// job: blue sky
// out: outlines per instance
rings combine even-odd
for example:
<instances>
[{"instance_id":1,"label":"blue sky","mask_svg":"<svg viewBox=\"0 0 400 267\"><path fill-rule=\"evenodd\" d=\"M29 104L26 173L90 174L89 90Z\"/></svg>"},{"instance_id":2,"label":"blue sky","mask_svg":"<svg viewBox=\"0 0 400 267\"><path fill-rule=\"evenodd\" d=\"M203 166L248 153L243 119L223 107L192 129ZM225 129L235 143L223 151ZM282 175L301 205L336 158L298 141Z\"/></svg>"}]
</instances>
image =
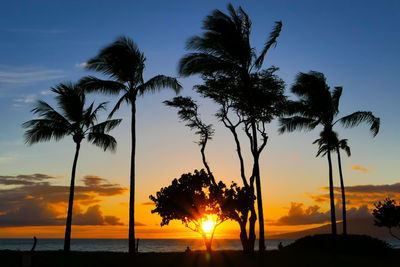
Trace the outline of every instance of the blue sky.
<instances>
[{"instance_id":1,"label":"blue sky","mask_svg":"<svg viewBox=\"0 0 400 267\"><path fill-rule=\"evenodd\" d=\"M52 142L28 147L24 145L22 123L33 118L30 111L38 98L54 104L49 88L61 82L76 81L84 75L97 74L84 70L83 63L122 34L132 38L147 57L145 80L157 74L176 76L177 61L185 54L185 42L191 35L201 34L201 21L215 8L226 11L227 1L12 1L0 0L0 157L0 175L12 175L38 173L69 176L74 148L70 137L58 143ZM288 89L299 71L317 70L326 74L330 86L343 86L344 91L340 108L343 116L358 110L371 110L382 119L381 132L374 140L366 127L338 131L343 138L348 138L353 151L352 157L344 160L347 184L391 184L399 181L400 139L399 105L400 93L398 82L400 54L400 2L395 0L382 1L231 1L235 7L241 5L253 21L252 44L260 51L275 21L282 20L283 28L276 47L268 52L264 66L276 65L280 68L279 74L285 81ZM161 102L174 96L171 91L166 90L158 94L146 96L138 100L137 201L147 201L148 196L182 173L202 167L195 136L177 120L176 112L164 106ZM272 123L269 130L270 140L262 159L262 168L266 208L271 210L290 205L290 201L305 202L311 204L310 200L301 196L327 184L325 160L314 158L316 149L311 143L318 137L318 131L280 135L276 134L276 124ZM125 119L121 126L113 132L120 144L115 154L105 153L97 148L84 143L78 166L78 178L91 173L128 186L130 145L129 111L125 106L115 116ZM192 77L179 80L184 88L182 95L190 95L199 101L204 118L217 126L216 136L209 146L209 160L216 173L228 181L237 179L239 175L231 137L212 115L216 109L213 104L198 97L191 89L200 79ZM91 94L90 99L110 102L110 109L116 99ZM369 170L365 172L353 170L349 164L359 165ZM59 182L67 184L67 180Z\"/></svg>"}]
</instances>

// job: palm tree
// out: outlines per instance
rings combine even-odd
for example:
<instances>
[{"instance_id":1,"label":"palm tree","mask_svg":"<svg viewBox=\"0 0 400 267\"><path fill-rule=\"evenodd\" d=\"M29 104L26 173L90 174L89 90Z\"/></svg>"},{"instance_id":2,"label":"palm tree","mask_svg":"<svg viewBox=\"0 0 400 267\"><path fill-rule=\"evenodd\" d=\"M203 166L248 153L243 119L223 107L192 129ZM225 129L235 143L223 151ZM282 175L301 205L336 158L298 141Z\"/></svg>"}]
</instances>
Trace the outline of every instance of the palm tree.
<instances>
[{"instance_id":1,"label":"palm tree","mask_svg":"<svg viewBox=\"0 0 400 267\"><path fill-rule=\"evenodd\" d=\"M207 78L211 78L215 76L222 75L233 81L237 81L239 93L242 97L242 103L246 102L245 106L249 107L253 107L256 100L253 96L254 85L251 78L252 74L261 69L266 54L271 47L276 45L276 41L281 32L282 22L280 21L275 22L275 26L261 52L258 56L255 53L255 48L251 47L250 42L250 36L251 22L245 11L240 6L236 12L233 6L229 3L228 8L229 14L216 10L204 20L203 24L204 34L201 36L195 36L189 39L185 48L194 51L185 55L179 62L179 73L183 76L188 76L196 74L200 74ZM246 111L250 118L249 122L250 126L248 133L251 134L251 149L253 152L253 173L252 177L255 178L256 185L260 235L259 238L259 251L265 251L264 232L264 225L260 177L259 162L259 149L258 140L256 111L251 109Z\"/></svg>"},{"instance_id":2,"label":"palm tree","mask_svg":"<svg viewBox=\"0 0 400 267\"><path fill-rule=\"evenodd\" d=\"M345 190L342 169L341 162L340 149L344 150L349 157L351 156L351 151L348 145L347 139L343 139L339 140L336 132L332 132L334 133L333 140L330 142L334 145L330 148L337 153L338 157L338 164L340 181L342 201L342 206L343 234L346 235L347 233L347 226L346 205ZM319 149L316 157L320 156L326 156L328 148L328 141L326 140L323 132L320 133L320 138L314 141L313 144L319 144Z\"/></svg>"},{"instance_id":3,"label":"palm tree","mask_svg":"<svg viewBox=\"0 0 400 267\"><path fill-rule=\"evenodd\" d=\"M181 90L181 86L175 78L162 75L158 75L144 82L143 77L143 71L145 67L145 59L144 55L130 38L123 36L104 48L94 57L89 60L86 65L86 69L98 71L108 76L112 80L103 80L92 76L88 76L81 79L80 84L84 87L87 92L100 92L105 94L114 95L123 94L116 104L109 116L112 117L115 111L119 109L121 104L124 102L131 106L131 140L132 142L131 157L130 188L129 235L129 253L135 253L134 211L135 167L136 128L135 113L136 115L136 102L137 96L141 96L145 94L158 91L162 88L171 88L177 93Z\"/></svg>"},{"instance_id":4,"label":"palm tree","mask_svg":"<svg viewBox=\"0 0 400 267\"><path fill-rule=\"evenodd\" d=\"M312 71L308 73L300 73L296 76L296 80L290 91L299 97L299 101L291 102L288 106L287 112L290 117L280 119L280 133L291 132L297 130L312 130L320 124L323 128L321 135L323 140L328 161L329 171L329 187L330 197L331 219L332 234L336 236L336 217L335 213L332 168L331 155L331 151L337 150L338 140L333 130L334 124L339 123L346 128L358 126L362 122L366 123L370 126L370 130L375 137L379 131L380 119L376 117L369 111L358 111L344 117L338 119L336 118L339 112L339 103L342 92L342 87L337 87L331 92L329 87L326 83L326 79L323 73Z\"/></svg>"},{"instance_id":5,"label":"palm tree","mask_svg":"<svg viewBox=\"0 0 400 267\"><path fill-rule=\"evenodd\" d=\"M89 107L85 109L85 102L86 98L84 93L78 85L71 83L65 84L60 84L51 89L56 94L56 99L60 112L57 111L44 101L38 101L32 112L40 117L37 119L31 120L24 123L22 127L27 128L25 135L25 142L30 145L40 142L50 141L52 139L57 141L68 135L72 137L76 145L75 155L72 167L71 181L69 199L64 245L64 251L70 251L71 225L74 194L75 176L76 167L81 143L86 137L89 142L106 150L115 151L117 143L115 139L107 133L120 124L120 119L109 120L96 124L97 120L97 113L106 107L106 101L95 107L93 102Z\"/></svg>"}]
</instances>

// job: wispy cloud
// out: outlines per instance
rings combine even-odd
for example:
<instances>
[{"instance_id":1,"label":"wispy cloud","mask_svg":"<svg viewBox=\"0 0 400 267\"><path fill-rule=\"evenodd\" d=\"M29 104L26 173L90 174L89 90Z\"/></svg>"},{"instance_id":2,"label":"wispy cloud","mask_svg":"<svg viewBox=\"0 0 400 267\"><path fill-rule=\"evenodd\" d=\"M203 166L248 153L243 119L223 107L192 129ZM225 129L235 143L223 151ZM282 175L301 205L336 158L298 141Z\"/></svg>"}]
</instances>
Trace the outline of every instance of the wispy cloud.
<instances>
[{"instance_id":1,"label":"wispy cloud","mask_svg":"<svg viewBox=\"0 0 400 267\"><path fill-rule=\"evenodd\" d=\"M87 62L83 62L81 63L77 63L76 62L75 67L80 68L85 68L87 66Z\"/></svg>"},{"instance_id":2,"label":"wispy cloud","mask_svg":"<svg viewBox=\"0 0 400 267\"><path fill-rule=\"evenodd\" d=\"M7 32L22 33L32 33L49 34L60 34L66 32L65 30L55 29L43 29L25 28L11 28L9 29L4 29L2 30Z\"/></svg>"},{"instance_id":3,"label":"wispy cloud","mask_svg":"<svg viewBox=\"0 0 400 267\"><path fill-rule=\"evenodd\" d=\"M361 171L365 173L369 172L370 170L366 168L362 167L359 165L349 164L350 167L354 170Z\"/></svg>"},{"instance_id":4,"label":"wispy cloud","mask_svg":"<svg viewBox=\"0 0 400 267\"><path fill-rule=\"evenodd\" d=\"M25 85L43 81L58 79L62 78L66 76L64 72L65 71L53 69L48 69L41 67L12 67L0 65L0 84L19 85Z\"/></svg>"},{"instance_id":5,"label":"wispy cloud","mask_svg":"<svg viewBox=\"0 0 400 267\"><path fill-rule=\"evenodd\" d=\"M47 95L51 93L51 91L49 90L43 90L39 93L42 95Z\"/></svg>"},{"instance_id":6,"label":"wispy cloud","mask_svg":"<svg viewBox=\"0 0 400 267\"><path fill-rule=\"evenodd\" d=\"M28 95L26 95L22 97L15 99L14 101L18 103L31 103L35 101L36 97L36 95L32 94Z\"/></svg>"}]
</instances>

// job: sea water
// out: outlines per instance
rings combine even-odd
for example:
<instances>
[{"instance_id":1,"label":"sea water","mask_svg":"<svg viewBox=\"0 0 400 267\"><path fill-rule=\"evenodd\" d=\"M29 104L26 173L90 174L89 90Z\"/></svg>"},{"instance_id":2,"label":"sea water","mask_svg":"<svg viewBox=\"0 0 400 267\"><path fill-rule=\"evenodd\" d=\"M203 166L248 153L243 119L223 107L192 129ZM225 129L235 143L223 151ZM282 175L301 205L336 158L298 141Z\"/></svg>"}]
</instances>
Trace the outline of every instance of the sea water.
<instances>
[{"instance_id":1,"label":"sea water","mask_svg":"<svg viewBox=\"0 0 400 267\"><path fill-rule=\"evenodd\" d=\"M139 252L184 252L188 246L192 250L205 250L203 239L139 239ZM71 250L76 251L100 251L123 252L128 252L128 239L71 239ZM33 239L0 239L0 250L30 250L33 244ZM242 248L240 240L234 239L215 239L212 245L212 249L217 250L242 250ZM35 250L63 250L63 239L42 239L38 238L37 244ZM277 249L280 242L285 246L293 242L293 239L270 239L266 241L267 250ZM258 239L255 244L258 248Z\"/></svg>"},{"instance_id":2,"label":"sea water","mask_svg":"<svg viewBox=\"0 0 400 267\"><path fill-rule=\"evenodd\" d=\"M184 252L188 246L192 250L206 250L202 239L139 239L139 252ZM128 239L71 239L71 250L76 251L98 251L121 252L128 252ZM0 239L0 250L19 250L23 251L30 250L33 244L33 239ZM213 250L243 250L239 239L215 239L212 246ZM40 239L39 237L35 250L63 250L63 239ZM272 250L277 249L280 242L285 246L295 241L292 239L267 239L266 244L267 250ZM388 239L386 241L394 247L400 248L400 241ZM256 250L258 246L258 239L255 244Z\"/></svg>"}]
</instances>

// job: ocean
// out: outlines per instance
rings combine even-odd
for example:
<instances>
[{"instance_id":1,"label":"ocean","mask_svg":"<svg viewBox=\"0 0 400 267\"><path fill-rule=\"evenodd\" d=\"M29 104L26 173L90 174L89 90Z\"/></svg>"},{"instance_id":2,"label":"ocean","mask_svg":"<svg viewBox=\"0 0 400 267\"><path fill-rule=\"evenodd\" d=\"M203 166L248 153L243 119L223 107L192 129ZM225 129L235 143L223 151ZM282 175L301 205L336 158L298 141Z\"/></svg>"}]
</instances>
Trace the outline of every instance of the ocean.
<instances>
[{"instance_id":1,"label":"ocean","mask_svg":"<svg viewBox=\"0 0 400 267\"><path fill-rule=\"evenodd\" d=\"M192 250L206 250L202 239L139 239L139 252L183 252L188 247ZM97 251L120 252L128 252L128 239L71 239L71 250L76 251ZM33 239L0 239L0 250L17 250L26 251L31 249L33 243ZM215 239L212 246L213 250L242 250L240 240L232 239ZM63 239L38 239L37 245L35 250L63 250ZM272 250L277 249L280 242L285 246L293 242L295 239L267 239L266 242L267 250ZM400 248L400 242L397 240L389 240L385 240L394 247ZM256 249L258 246L258 241L256 241Z\"/></svg>"},{"instance_id":2,"label":"ocean","mask_svg":"<svg viewBox=\"0 0 400 267\"><path fill-rule=\"evenodd\" d=\"M206 250L202 239L139 239L139 252L183 252L188 247L192 250ZM124 252L128 251L128 239L71 239L71 250L76 251L101 251ZM30 250L33 243L33 239L0 239L0 250L19 250L23 251ZM215 239L212 245L212 249L217 250L242 250L240 240L232 239ZM35 250L59 250L63 249L63 239L38 239ZM293 242L293 239L269 239L266 241L267 249L270 250L276 249L281 241L284 246ZM258 239L256 242L256 247L258 247Z\"/></svg>"}]
</instances>

